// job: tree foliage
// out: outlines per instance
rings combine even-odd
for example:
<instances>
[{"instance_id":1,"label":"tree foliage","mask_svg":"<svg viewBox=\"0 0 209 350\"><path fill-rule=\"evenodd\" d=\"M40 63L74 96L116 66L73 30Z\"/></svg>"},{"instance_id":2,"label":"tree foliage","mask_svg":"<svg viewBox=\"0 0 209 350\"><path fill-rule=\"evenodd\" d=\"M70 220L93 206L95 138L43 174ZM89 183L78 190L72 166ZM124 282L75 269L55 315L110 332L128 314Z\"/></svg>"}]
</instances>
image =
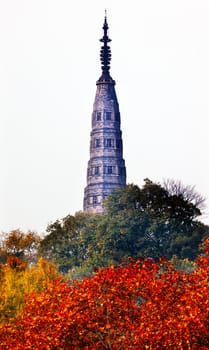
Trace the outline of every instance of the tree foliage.
<instances>
[{"instance_id":1,"label":"tree foliage","mask_svg":"<svg viewBox=\"0 0 209 350\"><path fill-rule=\"evenodd\" d=\"M96 350L149 349L196 350L209 348L209 240L206 241L205 256L199 256L195 270L190 273L175 270L173 266L165 259L161 259L157 262L149 258L145 259L132 260L121 265L96 270L94 276L86 278L79 282L74 280L70 285L58 279L51 283L46 291L31 294L27 300L26 304L15 323L4 325L1 330L0 341L3 349L25 350L32 349L52 349L56 350L60 349L71 350L75 349Z\"/></svg>"},{"instance_id":2,"label":"tree foliage","mask_svg":"<svg viewBox=\"0 0 209 350\"><path fill-rule=\"evenodd\" d=\"M155 258L165 255L170 258L174 255L182 259L186 258L193 260L201 250L201 244L203 240L209 233L209 228L196 219L202 214L198 205L203 203L200 196L190 187L186 187L177 182L175 188L175 182L169 182L164 186L146 179L143 187L139 189L138 185L131 184L113 191L107 198L105 204L106 210L103 215L90 215L83 213L78 213L74 216L69 216L50 225L47 230L48 235L41 241L39 252L44 258L53 260L59 267L60 271L65 273L70 270L69 277L81 277L92 272L94 266L106 266L110 264L120 264L122 258L131 257L135 259L141 256Z\"/></svg>"},{"instance_id":3,"label":"tree foliage","mask_svg":"<svg viewBox=\"0 0 209 350\"><path fill-rule=\"evenodd\" d=\"M106 216L107 224L107 237L113 233L112 228L117 227L119 241L120 247L128 243L130 248L127 252L129 251L131 256L136 257L141 255L155 258L164 255L170 258L174 254L182 258L187 258L194 259L196 254L199 252L198 248L204 238L208 233L208 227L197 221L197 217L201 215L201 211L199 207L192 202L192 198L199 198L198 194L192 192L191 188L188 189L188 195L184 186L178 185L178 193L173 191L170 192L164 187L147 179L142 189L135 185L129 185L124 189L122 188L111 193L108 197L106 203L107 212ZM182 187L182 193L179 191Z\"/></svg>"},{"instance_id":4,"label":"tree foliage","mask_svg":"<svg viewBox=\"0 0 209 350\"><path fill-rule=\"evenodd\" d=\"M84 213L78 213L74 216L70 215L61 220L58 220L54 223L48 226L47 231L48 235L41 241L39 249L39 255L49 260L53 260L59 268L61 272L66 273L69 269L78 267L87 262L90 252L94 251L95 243L95 235L96 227L95 222L96 218L88 215Z\"/></svg>"},{"instance_id":5,"label":"tree foliage","mask_svg":"<svg viewBox=\"0 0 209 350\"><path fill-rule=\"evenodd\" d=\"M14 230L13 230L6 234L4 234L4 238L2 239L1 244L0 256L1 262L5 262L8 256L12 255L31 263L35 261L36 259L36 255L39 244L41 240L40 236L35 232L31 231L29 231L26 233L18 229Z\"/></svg>"},{"instance_id":6,"label":"tree foliage","mask_svg":"<svg viewBox=\"0 0 209 350\"><path fill-rule=\"evenodd\" d=\"M4 323L8 321L8 320L12 321L20 311L24 304L24 297L33 291L40 291L46 289L50 281L51 281L60 276L53 264L44 260L43 258L39 259L38 263L29 267L26 262L15 256L9 256L7 259L7 263L3 265L2 263L0 266L0 323Z\"/></svg>"}]
</instances>

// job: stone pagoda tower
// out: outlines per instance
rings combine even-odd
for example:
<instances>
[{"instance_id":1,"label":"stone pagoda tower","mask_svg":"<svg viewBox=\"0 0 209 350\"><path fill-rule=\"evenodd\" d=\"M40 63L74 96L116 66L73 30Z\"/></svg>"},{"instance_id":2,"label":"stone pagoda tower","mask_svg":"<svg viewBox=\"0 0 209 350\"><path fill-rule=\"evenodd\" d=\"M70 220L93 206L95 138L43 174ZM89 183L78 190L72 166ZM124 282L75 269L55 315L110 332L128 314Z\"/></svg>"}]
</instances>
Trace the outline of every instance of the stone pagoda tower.
<instances>
[{"instance_id":1,"label":"stone pagoda tower","mask_svg":"<svg viewBox=\"0 0 209 350\"><path fill-rule=\"evenodd\" d=\"M119 107L115 90L115 82L110 75L109 71L110 69L111 53L110 46L108 45L111 40L108 36L108 27L106 15L105 18L103 28L103 36L100 40L102 44L100 55L102 74L96 84L97 87L92 116L92 128L90 138L90 159L88 163L87 176L87 185L84 192L84 211L88 213L104 213L103 201L110 193L114 189L126 185L126 173L125 162L123 158L123 152L122 133L120 127L120 116Z\"/></svg>"}]
</instances>

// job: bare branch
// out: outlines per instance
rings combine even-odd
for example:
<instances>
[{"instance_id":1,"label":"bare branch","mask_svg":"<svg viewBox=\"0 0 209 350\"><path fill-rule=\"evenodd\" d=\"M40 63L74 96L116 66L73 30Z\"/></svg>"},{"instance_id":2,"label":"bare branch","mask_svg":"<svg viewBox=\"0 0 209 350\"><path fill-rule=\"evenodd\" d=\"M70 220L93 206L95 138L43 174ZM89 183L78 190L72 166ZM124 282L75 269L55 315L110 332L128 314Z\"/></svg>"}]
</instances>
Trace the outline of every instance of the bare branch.
<instances>
[{"instance_id":1,"label":"bare branch","mask_svg":"<svg viewBox=\"0 0 209 350\"><path fill-rule=\"evenodd\" d=\"M183 185L180 180L168 179L167 179L163 181L163 186L167 191L170 195L182 196L184 200L191 203L199 209L202 210L205 208L205 197L204 197L195 190L195 186L187 185Z\"/></svg>"}]
</instances>

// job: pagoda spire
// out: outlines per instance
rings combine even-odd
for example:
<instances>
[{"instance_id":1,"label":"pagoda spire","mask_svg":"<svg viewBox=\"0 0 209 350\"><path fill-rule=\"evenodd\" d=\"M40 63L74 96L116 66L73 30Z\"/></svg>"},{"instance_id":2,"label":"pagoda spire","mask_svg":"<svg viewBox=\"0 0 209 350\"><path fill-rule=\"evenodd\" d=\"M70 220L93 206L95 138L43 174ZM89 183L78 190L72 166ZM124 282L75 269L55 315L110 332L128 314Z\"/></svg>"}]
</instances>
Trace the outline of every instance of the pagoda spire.
<instances>
[{"instance_id":1,"label":"pagoda spire","mask_svg":"<svg viewBox=\"0 0 209 350\"><path fill-rule=\"evenodd\" d=\"M108 29L109 29L107 21L106 10L105 13L105 17L103 27L103 36L100 40L103 44L101 48L100 53L101 66L103 75L108 76L109 76L110 65L111 57L111 50L109 45L107 44L112 41L111 40L108 35Z\"/></svg>"}]
</instances>

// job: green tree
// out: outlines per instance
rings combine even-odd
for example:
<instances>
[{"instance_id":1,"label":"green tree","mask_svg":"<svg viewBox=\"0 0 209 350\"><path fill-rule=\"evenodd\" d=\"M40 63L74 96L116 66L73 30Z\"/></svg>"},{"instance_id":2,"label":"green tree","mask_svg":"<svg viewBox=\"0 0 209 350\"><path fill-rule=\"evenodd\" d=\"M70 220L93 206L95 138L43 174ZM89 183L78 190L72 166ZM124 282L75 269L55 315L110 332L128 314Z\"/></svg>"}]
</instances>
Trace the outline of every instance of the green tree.
<instances>
[{"instance_id":1,"label":"green tree","mask_svg":"<svg viewBox=\"0 0 209 350\"><path fill-rule=\"evenodd\" d=\"M154 183L148 179L145 179L145 183L141 190L135 185L129 185L114 191L109 195L106 201L107 236L103 233L104 238L110 242L112 238L119 250L122 246L124 251L127 247L126 253L130 252L132 257L138 257L139 255L150 256L154 258L164 255L170 257L174 254L182 258L187 258L194 259L199 250L199 246L208 233L208 227L197 220L197 217L201 215L201 211L197 203L202 205L201 196L196 193L191 187L186 187L178 185L178 192L170 191L158 183ZM115 231L118 231L117 241L114 239ZM198 197L198 203L192 200ZM174 182L172 184L174 188Z\"/></svg>"},{"instance_id":2,"label":"green tree","mask_svg":"<svg viewBox=\"0 0 209 350\"><path fill-rule=\"evenodd\" d=\"M141 256L155 258L163 255L170 258L174 255L178 258L183 259L187 258L193 260L200 251L202 241L209 233L209 227L196 220L202 214L199 206L201 197L190 187L178 186L178 191L174 190L174 181L171 187L162 185L146 179L143 187L139 189L138 185L131 184L113 191L107 198L105 202L105 213L101 215L91 215L84 213L78 213L74 216L70 215L48 226L47 231L48 235L41 241L39 252L44 258L53 260L62 272L70 271L68 276L79 278L86 274L91 274L94 266L103 266L120 264L122 259L130 257L136 259Z\"/></svg>"},{"instance_id":3,"label":"green tree","mask_svg":"<svg viewBox=\"0 0 209 350\"><path fill-rule=\"evenodd\" d=\"M76 268L84 264L86 264L89 259L90 255L95 248L95 244L96 224L95 225L96 216L93 216L80 212L75 215L76 216L69 215L66 217L51 224L47 227L47 231L48 235L46 235L40 244L39 251L39 255L49 260L53 260L54 262L61 272L66 273L69 269Z\"/></svg>"}]
</instances>

